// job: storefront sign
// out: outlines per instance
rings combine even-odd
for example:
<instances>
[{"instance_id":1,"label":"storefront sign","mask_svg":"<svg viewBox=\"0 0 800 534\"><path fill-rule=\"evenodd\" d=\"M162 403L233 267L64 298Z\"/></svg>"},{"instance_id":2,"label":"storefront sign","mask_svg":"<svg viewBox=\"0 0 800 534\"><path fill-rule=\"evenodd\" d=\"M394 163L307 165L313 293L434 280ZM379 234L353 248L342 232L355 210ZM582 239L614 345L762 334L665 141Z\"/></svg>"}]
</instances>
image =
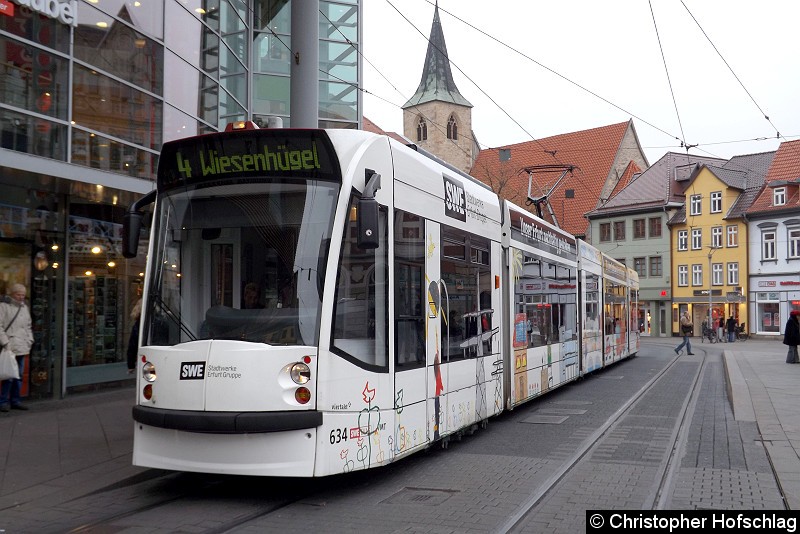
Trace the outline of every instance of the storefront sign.
<instances>
[{"instance_id":1,"label":"storefront sign","mask_svg":"<svg viewBox=\"0 0 800 534\"><path fill-rule=\"evenodd\" d=\"M758 281L758 287L776 287L776 282L774 281Z\"/></svg>"},{"instance_id":2,"label":"storefront sign","mask_svg":"<svg viewBox=\"0 0 800 534\"><path fill-rule=\"evenodd\" d=\"M33 11L37 12L66 24L77 27L77 0L72 0L69 2L60 2L57 0L14 0L21 6L27 7ZM6 0L0 0L1 5ZM11 13L13 16L13 8Z\"/></svg>"},{"instance_id":3,"label":"storefront sign","mask_svg":"<svg viewBox=\"0 0 800 534\"><path fill-rule=\"evenodd\" d=\"M781 281L780 284L782 286L800 286L800 281Z\"/></svg>"},{"instance_id":4,"label":"storefront sign","mask_svg":"<svg viewBox=\"0 0 800 534\"><path fill-rule=\"evenodd\" d=\"M6 0L0 0L0 14L2 14L10 16L14 16L14 4L9 2Z\"/></svg>"}]
</instances>

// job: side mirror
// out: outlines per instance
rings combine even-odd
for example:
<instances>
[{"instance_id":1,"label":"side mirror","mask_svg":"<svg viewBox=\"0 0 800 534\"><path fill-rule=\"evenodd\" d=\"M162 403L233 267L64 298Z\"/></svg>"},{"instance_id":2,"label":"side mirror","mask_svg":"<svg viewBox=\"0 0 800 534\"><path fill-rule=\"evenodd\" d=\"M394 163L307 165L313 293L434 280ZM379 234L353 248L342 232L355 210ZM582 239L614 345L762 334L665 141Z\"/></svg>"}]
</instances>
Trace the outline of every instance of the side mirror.
<instances>
[{"instance_id":1,"label":"side mirror","mask_svg":"<svg viewBox=\"0 0 800 534\"><path fill-rule=\"evenodd\" d=\"M364 250L369 249L374 249L379 247L379 234L378 221L379 215L378 202L373 198L362 198L358 200L357 211L357 234L358 232L357 247Z\"/></svg>"},{"instance_id":2,"label":"side mirror","mask_svg":"<svg viewBox=\"0 0 800 534\"><path fill-rule=\"evenodd\" d=\"M127 211L123 216L122 241L122 253L125 258L134 258L137 254L143 218L142 207L153 203L156 198L156 190L152 190L141 198L129 206Z\"/></svg>"},{"instance_id":3,"label":"side mirror","mask_svg":"<svg viewBox=\"0 0 800 534\"><path fill-rule=\"evenodd\" d=\"M362 197L359 200L357 206L357 246L363 250L379 248L379 207L375 195L376 191L381 188L381 175L370 169L365 169L365 177L366 183Z\"/></svg>"},{"instance_id":4,"label":"side mirror","mask_svg":"<svg viewBox=\"0 0 800 534\"><path fill-rule=\"evenodd\" d=\"M133 258L137 255L143 216L142 212L129 212L124 214L123 218L122 239L122 253L125 258Z\"/></svg>"}]
</instances>

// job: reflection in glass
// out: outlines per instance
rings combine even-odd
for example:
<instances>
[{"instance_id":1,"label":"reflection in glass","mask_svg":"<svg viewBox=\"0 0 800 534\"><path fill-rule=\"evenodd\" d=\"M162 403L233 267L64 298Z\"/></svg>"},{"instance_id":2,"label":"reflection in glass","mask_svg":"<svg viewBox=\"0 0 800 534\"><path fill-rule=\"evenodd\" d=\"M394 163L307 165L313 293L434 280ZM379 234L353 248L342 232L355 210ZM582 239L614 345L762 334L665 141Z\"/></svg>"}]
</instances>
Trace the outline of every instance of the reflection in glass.
<instances>
[{"instance_id":1,"label":"reflection in glass","mask_svg":"<svg viewBox=\"0 0 800 534\"><path fill-rule=\"evenodd\" d=\"M70 26L53 19L43 16L29 9L19 6L14 12L14 16L0 16L0 30L7 32L12 35L23 38L49 48L68 54L70 43ZM33 63L33 56L23 57L17 55L13 50L5 52L4 62L11 61L28 71Z\"/></svg>"},{"instance_id":2,"label":"reflection in glass","mask_svg":"<svg viewBox=\"0 0 800 534\"><path fill-rule=\"evenodd\" d=\"M72 153L71 162L85 166L147 179L155 179L157 155L135 147L73 127L72 132Z\"/></svg>"},{"instance_id":3,"label":"reflection in glass","mask_svg":"<svg viewBox=\"0 0 800 534\"><path fill-rule=\"evenodd\" d=\"M86 5L81 11L85 14L92 14L92 20L101 20L107 24L103 29L95 25L80 24L75 30L74 57L156 94L161 94L163 86L163 47L159 44L127 25L103 14Z\"/></svg>"},{"instance_id":4,"label":"reflection in glass","mask_svg":"<svg viewBox=\"0 0 800 534\"><path fill-rule=\"evenodd\" d=\"M341 81L355 83L357 82L357 52L355 48L349 44L324 41L319 46L320 74L322 78L326 78L335 81Z\"/></svg>"},{"instance_id":5,"label":"reflection in glass","mask_svg":"<svg viewBox=\"0 0 800 534\"><path fill-rule=\"evenodd\" d=\"M291 41L289 36L276 36L266 33L255 35L254 50L254 70L259 72L279 74L289 74L290 70L290 53Z\"/></svg>"},{"instance_id":6,"label":"reflection in glass","mask_svg":"<svg viewBox=\"0 0 800 534\"><path fill-rule=\"evenodd\" d=\"M78 125L159 151L161 145L162 111L161 101L117 81L81 66L75 64L74 71L73 102L73 120Z\"/></svg>"},{"instance_id":7,"label":"reflection in glass","mask_svg":"<svg viewBox=\"0 0 800 534\"><path fill-rule=\"evenodd\" d=\"M288 0L255 0L254 5L254 29L259 30L265 30L270 28L277 33L282 34L289 34L291 29L291 17L290 4Z\"/></svg>"},{"instance_id":8,"label":"reflection in glass","mask_svg":"<svg viewBox=\"0 0 800 534\"><path fill-rule=\"evenodd\" d=\"M356 87L350 84L327 82L321 81L319 88L320 107L319 114L319 119L329 119L349 121L357 122L357 105L358 91Z\"/></svg>"},{"instance_id":9,"label":"reflection in glass","mask_svg":"<svg viewBox=\"0 0 800 534\"><path fill-rule=\"evenodd\" d=\"M358 9L356 5L344 5L320 1L319 34L320 39L330 39L342 41L348 39L353 42L357 42L358 38L357 17L358 13Z\"/></svg>"},{"instance_id":10,"label":"reflection in glass","mask_svg":"<svg viewBox=\"0 0 800 534\"><path fill-rule=\"evenodd\" d=\"M68 87L68 62L37 48L6 37L3 42L6 62L0 64L0 101L9 105L65 120L67 116L68 96L66 88Z\"/></svg>"},{"instance_id":11,"label":"reflection in glass","mask_svg":"<svg viewBox=\"0 0 800 534\"><path fill-rule=\"evenodd\" d=\"M66 126L0 108L0 146L3 148L64 161L66 160Z\"/></svg>"},{"instance_id":12,"label":"reflection in glass","mask_svg":"<svg viewBox=\"0 0 800 534\"><path fill-rule=\"evenodd\" d=\"M77 19L80 25L90 28L96 26L97 22L106 21L95 7L109 15L128 22L138 30L158 39L163 39L163 22L164 0L102 0L102 2L95 2L91 7L88 3L78 2L78 10Z\"/></svg>"}]
</instances>

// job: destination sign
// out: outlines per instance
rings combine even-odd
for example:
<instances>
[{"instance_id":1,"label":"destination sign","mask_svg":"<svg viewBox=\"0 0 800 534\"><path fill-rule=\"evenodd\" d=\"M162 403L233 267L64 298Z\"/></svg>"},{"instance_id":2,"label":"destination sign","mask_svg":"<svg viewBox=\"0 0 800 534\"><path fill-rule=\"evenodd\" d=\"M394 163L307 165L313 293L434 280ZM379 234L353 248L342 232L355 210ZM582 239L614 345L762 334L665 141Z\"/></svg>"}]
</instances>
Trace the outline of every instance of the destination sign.
<instances>
[{"instance_id":1,"label":"destination sign","mask_svg":"<svg viewBox=\"0 0 800 534\"><path fill-rule=\"evenodd\" d=\"M265 179L308 178L337 181L341 179L338 159L327 135L322 130L245 130L205 135L171 142L164 145L159 163L158 178L159 188L170 188L231 179Z\"/></svg>"},{"instance_id":2,"label":"destination sign","mask_svg":"<svg viewBox=\"0 0 800 534\"><path fill-rule=\"evenodd\" d=\"M570 234L550 227L533 217L511 210L510 215L512 237L541 250L547 251L575 261L577 252L576 245L576 239Z\"/></svg>"}]
</instances>

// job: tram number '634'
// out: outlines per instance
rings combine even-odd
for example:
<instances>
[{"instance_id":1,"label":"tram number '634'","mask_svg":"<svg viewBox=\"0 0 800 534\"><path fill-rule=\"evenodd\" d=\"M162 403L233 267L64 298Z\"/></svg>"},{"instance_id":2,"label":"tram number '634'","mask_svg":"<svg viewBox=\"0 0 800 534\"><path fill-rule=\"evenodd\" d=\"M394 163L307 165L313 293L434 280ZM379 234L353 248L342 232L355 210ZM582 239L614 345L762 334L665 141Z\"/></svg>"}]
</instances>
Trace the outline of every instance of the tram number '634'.
<instances>
[{"instance_id":1,"label":"tram number '634'","mask_svg":"<svg viewBox=\"0 0 800 534\"><path fill-rule=\"evenodd\" d=\"M347 427L343 428L338 428L331 430L330 435L330 444L337 444L343 441L347 441L348 437L347 432Z\"/></svg>"}]
</instances>

